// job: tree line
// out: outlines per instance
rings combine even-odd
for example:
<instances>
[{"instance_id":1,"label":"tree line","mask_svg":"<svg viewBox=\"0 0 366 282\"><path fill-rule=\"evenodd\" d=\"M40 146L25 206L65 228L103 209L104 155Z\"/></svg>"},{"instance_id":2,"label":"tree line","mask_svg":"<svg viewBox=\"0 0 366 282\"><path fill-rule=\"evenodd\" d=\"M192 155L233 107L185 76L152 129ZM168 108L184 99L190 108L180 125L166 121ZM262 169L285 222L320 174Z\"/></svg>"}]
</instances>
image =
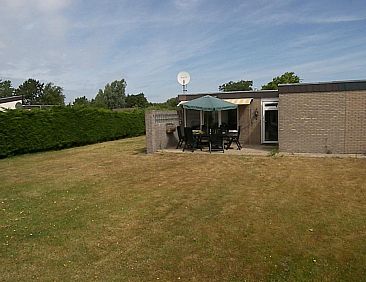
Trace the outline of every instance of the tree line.
<instances>
[{"instance_id":1,"label":"tree line","mask_svg":"<svg viewBox=\"0 0 366 282\"><path fill-rule=\"evenodd\" d=\"M100 89L94 98L90 100L85 96L75 98L72 104L75 106L103 108L109 109L130 108L145 108L150 107L158 109L174 108L177 104L177 98L171 98L162 103L153 103L149 102L143 93L133 94L126 95L126 90L127 84L124 78L105 84L104 89ZM40 81L30 78L22 83L18 88L14 88L10 80L0 80L0 98L14 96L21 96L23 100L23 105L65 105L65 96L63 93L63 88L51 82L47 83L41 83ZM274 78L269 82L261 87L262 90L278 89L278 84L293 83L299 83L301 79L293 72L287 72ZM253 81L249 80L241 80L236 82L230 81L219 86L219 91L225 92L234 91L248 91L253 90Z\"/></svg>"},{"instance_id":2,"label":"tree line","mask_svg":"<svg viewBox=\"0 0 366 282\"><path fill-rule=\"evenodd\" d=\"M295 75L295 73L293 72L285 72L285 73L272 79L273 80L264 85L262 85L261 90L277 90L279 84L299 83L301 80L299 76ZM253 81L251 80L241 80L236 82L232 81L223 84L219 86L219 91L225 92L234 91L249 91L253 90Z\"/></svg>"},{"instance_id":3,"label":"tree line","mask_svg":"<svg viewBox=\"0 0 366 282\"><path fill-rule=\"evenodd\" d=\"M151 105L143 93L135 94L125 94L127 84L125 80L121 79L122 80L116 80L112 82L105 85L104 89L100 89L94 98L90 100L85 96L76 98L73 103L76 106L92 106L100 108L116 109L121 108L145 108Z\"/></svg>"},{"instance_id":4,"label":"tree line","mask_svg":"<svg viewBox=\"0 0 366 282\"><path fill-rule=\"evenodd\" d=\"M126 108L144 108L148 107L165 108L171 108L176 106L175 98L169 99L163 103L153 103L149 102L143 93L125 95L127 83L122 79L120 80L116 80L105 85L104 89L100 89L94 98L90 100L85 96L75 98L72 104L73 106L77 106L101 108L111 109ZM12 86L12 82L9 80L0 80L0 98L15 96L21 96L23 101L23 105L65 105L65 96L63 93L63 88L52 83L42 83L38 80L30 78L16 88Z\"/></svg>"},{"instance_id":5,"label":"tree line","mask_svg":"<svg viewBox=\"0 0 366 282\"><path fill-rule=\"evenodd\" d=\"M63 91L62 87L55 85L51 82L46 84L34 79L29 79L23 82L18 88L13 88L11 80L4 80L4 81L0 79L0 98L15 96L21 96L23 100L23 105L64 105L65 96L63 95Z\"/></svg>"},{"instance_id":6,"label":"tree line","mask_svg":"<svg viewBox=\"0 0 366 282\"><path fill-rule=\"evenodd\" d=\"M100 108L116 109L127 108L142 108L171 109L177 106L176 98L171 98L166 101L162 103L153 103L148 101L143 92L136 94L125 94L127 85L125 79L117 80L112 82L105 85L104 89L100 89L94 99L89 100L86 96L76 98L73 103L73 105L78 106L92 106Z\"/></svg>"}]
</instances>

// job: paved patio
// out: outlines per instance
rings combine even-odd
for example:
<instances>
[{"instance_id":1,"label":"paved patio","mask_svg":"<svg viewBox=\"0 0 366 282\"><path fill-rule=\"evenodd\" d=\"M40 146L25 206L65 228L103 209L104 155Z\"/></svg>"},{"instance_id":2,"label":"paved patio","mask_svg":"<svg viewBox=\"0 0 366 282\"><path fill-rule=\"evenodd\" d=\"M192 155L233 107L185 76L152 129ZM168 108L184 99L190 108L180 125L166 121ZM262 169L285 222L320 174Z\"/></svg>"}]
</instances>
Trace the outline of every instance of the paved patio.
<instances>
[{"instance_id":1,"label":"paved patio","mask_svg":"<svg viewBox=\"0 0 366 282\"><path fill-rule=\"evenodd\" d=\"M290 156L313 157L317 157L346 158L359 158L366 159L366 154L332 154L310 153L288 153L280 152L276 154L278 151L278 147L270 145L244 145L241 150L237 150L236 146L234 144L232 149L226 150L224 154L220 151L216 152L212 152L212 154L227 155L236 155L259 156L269 156L275 154L278 156ZM165 149L157 151L159 152L174 153L189 154L193 152L188 149L183 152L181 149L170 148L172 149ZM202 150L196 148L193 153L195 154L210 154L207 147Z\"/></svg>"},{"instance_id":2,"label":"paved patio","mask_svg":"<svg viewBox=\"0 0 366 282\"><path fill-rule=\"evenodd\" d=\"M252 155L263 156L267 156L276 150L277 150L277 146L267 145L245 145L241 150L237 150L237 148L234 144L231 149L225 150L225 153L222 153L222 151L212 152L212 154L218 154L239 155ZM187 153L193 154L191 150L187 149L183 152L182 149L163 149L165 150L160 150L160 152L183 153ZM200 149L195 149L193 153L204 154L209 154L208 148L203 148L202 152Z\"/></svg>"}]
</instances>

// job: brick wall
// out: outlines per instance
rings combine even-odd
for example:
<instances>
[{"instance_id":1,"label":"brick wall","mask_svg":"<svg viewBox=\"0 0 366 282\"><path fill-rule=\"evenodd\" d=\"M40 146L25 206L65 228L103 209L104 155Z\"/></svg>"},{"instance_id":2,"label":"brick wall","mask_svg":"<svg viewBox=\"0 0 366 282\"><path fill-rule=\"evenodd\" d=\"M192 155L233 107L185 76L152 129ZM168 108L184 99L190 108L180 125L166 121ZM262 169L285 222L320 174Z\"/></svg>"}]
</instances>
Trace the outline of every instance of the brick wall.
<instances>
[{"instance_id":1,"label":"brick wall","mask_svg":"<svg viewBox=\"0 0 366 282\"><path fill-rule=\"evenodd\" d=\"M289 152L328 153L366 153L366 137L364 123L366 119L365 115L366 91L340 91L338 92L321 92L299 93L280 93L279 98L279 145L280 151Z\"/></svg>"},{"instance_id":2,"label":"brick wall","mask_svg":"<svg viewBox=\"0 0 366 282\"><path fill-rule=\"evenodd\" d=\"M178 141L178 136L176 131L173 133L167 133L167 124L173 124L175 127L179 125L179 117L177 111L150 111L145 113L146 138L147 148L147 153L153 153L160 149L173 148L177 145Z\"/></svg>"},{"instance_id":3,"label":"brick wall","mask_svg":"<svg viewBox=\"0 0 366 282\"><path fill-rule=\"evenodd\" d=\"M366 153L366 91L360 92L347 92L346 99L346 118L345 153Z\"/></svg>"}]
</instances>

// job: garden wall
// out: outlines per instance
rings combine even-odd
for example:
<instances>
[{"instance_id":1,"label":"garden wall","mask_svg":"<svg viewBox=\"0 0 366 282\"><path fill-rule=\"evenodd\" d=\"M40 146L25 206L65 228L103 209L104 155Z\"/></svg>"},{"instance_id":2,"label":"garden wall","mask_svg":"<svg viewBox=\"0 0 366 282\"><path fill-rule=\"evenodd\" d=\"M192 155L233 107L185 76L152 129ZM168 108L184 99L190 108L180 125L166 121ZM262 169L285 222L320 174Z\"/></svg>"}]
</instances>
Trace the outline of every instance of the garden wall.
<instances>
[{"instance_id":1,"label":"garden wall","mask_svg":"<svg viewBox=\"0 0 366 282\"><path fill-rule=\"evenodd\" d=\"M153 153L159 150L169 148L174 148L178 142L178 138L177 133L175 129L179 124L179 117L177 111L150 111L145 113L146 133L147 153ZM175 131L171 131L172 128Z\"/></svg>"}]
</instances>

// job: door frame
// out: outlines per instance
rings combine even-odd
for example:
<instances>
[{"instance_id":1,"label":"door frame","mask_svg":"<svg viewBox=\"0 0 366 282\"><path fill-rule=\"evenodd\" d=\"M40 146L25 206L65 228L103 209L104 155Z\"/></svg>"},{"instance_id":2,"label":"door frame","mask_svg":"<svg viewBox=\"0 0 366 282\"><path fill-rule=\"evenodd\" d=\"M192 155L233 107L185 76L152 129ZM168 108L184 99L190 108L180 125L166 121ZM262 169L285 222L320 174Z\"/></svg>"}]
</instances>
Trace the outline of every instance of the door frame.
<instances>
[{"instance_id":1,"label":"door frame","mask_svg":"<svg viewBox=\"0 0 366 282\"><path fill-rule=\"evenodd\" d=\"M277 98L263 98L265 99L261 99L261 143L264 144L278 144L278 140L276 141L265 141L265 111L268 110L277 110L278 112L278 105L279 99ZM277 103L277 105L276 107L272 106L265 106L272 103Z\"/></svg>"}]
</instances>

